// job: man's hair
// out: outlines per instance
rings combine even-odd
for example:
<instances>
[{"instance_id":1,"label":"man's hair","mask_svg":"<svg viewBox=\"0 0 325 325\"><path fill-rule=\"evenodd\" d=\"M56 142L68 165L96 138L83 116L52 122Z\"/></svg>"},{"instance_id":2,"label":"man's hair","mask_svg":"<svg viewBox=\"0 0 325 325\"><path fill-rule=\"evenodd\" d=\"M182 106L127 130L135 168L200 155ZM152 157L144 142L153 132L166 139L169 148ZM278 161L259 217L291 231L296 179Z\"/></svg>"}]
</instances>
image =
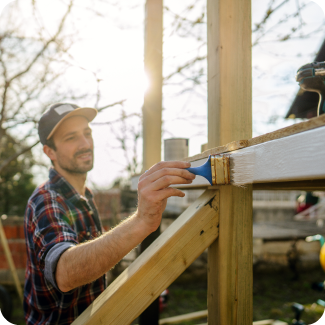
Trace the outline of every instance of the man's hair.
<instances>
[{"instance_id":1,"label":"man's hair","mask_svg":"<svg viewBox=\"0 0 325 325\"><path fill-rule=\"evenodd\" d=\"M55 151L56 151L56 147L52 137L49 139L47 139L45 145L46 145ZM54 164L52 160L51 159L51 163L54 167Z\"/></svg>"}]
</instances>

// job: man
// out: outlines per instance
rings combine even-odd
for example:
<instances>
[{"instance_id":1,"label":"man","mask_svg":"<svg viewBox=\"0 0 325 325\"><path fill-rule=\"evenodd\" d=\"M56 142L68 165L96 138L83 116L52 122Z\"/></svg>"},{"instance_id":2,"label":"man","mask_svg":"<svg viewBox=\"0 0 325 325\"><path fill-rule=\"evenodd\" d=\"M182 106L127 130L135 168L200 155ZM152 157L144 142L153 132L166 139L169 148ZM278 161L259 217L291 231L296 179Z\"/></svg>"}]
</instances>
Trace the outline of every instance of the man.
<instances>
[{"instance_id":1,"label":"man","mask_svg":"<svg viewBox=\"0 0 325 325\"><path fill-rule=\"evenodd\" d=\"M102 234L102 228L92 194L85 184L87 173L93 166L93 140L89 124L98 112L91 108L81 108L74 104L58 103L50 106L46 113L40 118L38 130L44 153L50 158L53 166L49 173L49 180L35 190L28 202L25 215L25 233L27 249L27 263L24 296L24 311L27 324L69 324L83 312L92 301L104 290L106 285L104 274L108 271L131 250L144 240L149 234L158 228L168 197L175 196L183 197L184 193L168 186L175 184L189 184L196 177L184 169L191 165L185 162L161 162L154 166L141 176L138 187L138 209L133 215L109 232Z\"/></svg>"}]
</instances>

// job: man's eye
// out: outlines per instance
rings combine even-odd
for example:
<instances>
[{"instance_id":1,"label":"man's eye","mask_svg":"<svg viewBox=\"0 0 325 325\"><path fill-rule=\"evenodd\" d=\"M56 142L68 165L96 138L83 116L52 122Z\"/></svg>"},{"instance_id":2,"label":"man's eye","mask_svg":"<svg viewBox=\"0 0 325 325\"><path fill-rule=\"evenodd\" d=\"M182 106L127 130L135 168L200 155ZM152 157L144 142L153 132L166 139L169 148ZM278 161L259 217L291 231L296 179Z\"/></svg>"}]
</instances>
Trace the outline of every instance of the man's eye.
<instances>
[{"instance_id":1,"label":"man's eye","mask_svg":"<svg viewBox=\"0 0 325 325\"><path fill-rule=\"evenodd\" d=\"M69 141L75 139L73 138L75 137L70 137L65 140Z\"/></svg>"}]
</instances>

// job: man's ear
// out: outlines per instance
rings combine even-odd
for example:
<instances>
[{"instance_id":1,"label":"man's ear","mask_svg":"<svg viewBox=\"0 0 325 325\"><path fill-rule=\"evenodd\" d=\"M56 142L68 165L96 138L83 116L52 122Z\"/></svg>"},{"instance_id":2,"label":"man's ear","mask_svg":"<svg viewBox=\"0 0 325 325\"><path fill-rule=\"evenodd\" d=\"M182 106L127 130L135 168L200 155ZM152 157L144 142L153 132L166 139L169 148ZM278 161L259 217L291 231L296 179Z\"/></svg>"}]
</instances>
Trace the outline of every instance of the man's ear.
<instances>
[{"instance_id":1,"label":"man's ear","mask_svg":"<svg viewBox=\"0 0 325 325\"><path fill-rule=\"evenodd\" d=\"M51 161L55 161L56 159L56 157L55 150L48 146L49 145L44 145L43 148L43 152L49 157Z\"/></svg>"}]
</instances>

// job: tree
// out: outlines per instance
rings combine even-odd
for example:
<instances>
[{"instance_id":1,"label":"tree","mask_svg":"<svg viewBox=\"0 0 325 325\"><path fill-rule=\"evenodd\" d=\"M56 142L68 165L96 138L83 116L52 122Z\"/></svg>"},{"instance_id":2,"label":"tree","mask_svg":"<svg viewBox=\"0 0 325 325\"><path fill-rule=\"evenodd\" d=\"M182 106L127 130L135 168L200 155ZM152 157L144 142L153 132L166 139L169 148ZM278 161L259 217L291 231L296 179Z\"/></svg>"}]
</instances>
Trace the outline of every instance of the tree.
<instances>
[{"instance_id":1,"label":"tree","mask_svg":"<svg viewBox=\"0 0 325 325\"><path fill-rule=\"evenodd\" d=\"M0 208L1 206L0 214L14 215L23 216L28 198L35 188L33 181L33 176L31 172L31 168L34 163L30 150L29 151L10 161L10 162L3 170L0 177ZM20 145L16 140L9 135L1 136L0 145L0 155L1 159L14 156L19 149Z\"/></svg>"},{"instance_id":2,"label":"tree","mask_svg":"<svg viewBox=\"0 0 325 325\"><path fill-rule=\"evenodd\" d=\"M0 159L0 175L3 175L4 169L20 156L28 152L39 143L37 132L37 124L40 117L50 103L64 101L75 101L93 98L96 107L100 111L116 105L121 105L124 100L99 106L101 95L98 86L101 80L97 76L96 72L89 71L93 77L93 85L91 91L85 91L70 85L67 79L67 72L72 69L86 70L82 67L79 67L69 52L72 45L79 40L77 29L74 25L73 11L76 6L75 0L60 1L55 4L57 12L53 13L57 21L53 26L46 23L46 19L42 18L41 9L42 1L33 0L29 1L15 1L1 18L0 47L0 138L7 137L16 139L16 150L9 156ZM90 5L90 0L86 5Z\"/></svg>"},{"instance_id":3,"label":"tree","mask_svg":"<svg viewBox=\"0 0 325 325\"><path fill-rule=\"evenodd\" d=\"M308 28L304 15L310 5L310 1L292 0L270 0L263 10L254 16L252 31L252 46L255 47L260 44L269 43L285 42L290 40L301 39L306 39L323 32L323 23ZM165 6L165 15L169 21L169 25L166 29L167 38L174 35L181 38L191 38L197 42L197 52L193 51L192 57L184 63L180 65L173 71L164 76L165 86L173 82L173 77L181 75L183 84L187 81L192 81L191 85L194 87L205 82L206 78L206 72L203 64L206 59L206 0L195 0L185 6L181 13L174 12L169 6ZM253 8L257 2L252 2Z\"/></svg>"}]
</instances>

